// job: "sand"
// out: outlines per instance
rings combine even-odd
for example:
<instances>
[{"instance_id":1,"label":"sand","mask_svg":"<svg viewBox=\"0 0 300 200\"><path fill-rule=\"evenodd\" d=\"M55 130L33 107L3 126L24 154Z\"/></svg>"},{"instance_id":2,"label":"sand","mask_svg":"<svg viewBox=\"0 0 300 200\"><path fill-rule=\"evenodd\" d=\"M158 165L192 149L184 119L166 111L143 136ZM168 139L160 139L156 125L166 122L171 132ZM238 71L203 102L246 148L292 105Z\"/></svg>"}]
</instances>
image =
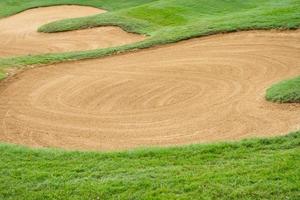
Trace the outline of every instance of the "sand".
<instances>
[{"instance_id":1,"label":"sand","mask_svg":"<svg viewBox=\"0 0 300 200\"><path fill-rule=\"evenodd\" d=\"M281 135L300 128L300 104L278 104L265 101L264 97L266 88L280 80L293 77L300 74L300 31L249 31L198 38L178 43L105 58L65 63L27 70L9 79L1 84L0 95L0 140L7 142L37 147L57 147L67 149L90 150L117 150L151 146L167 146L218 141L238 140L243 138Z\"/></svg>"},{"instance_id":2,"label":"sand","mask_svg":"<svg viewBox=\"0 0 300 200\"><path fill-rule=\"evenodd\" d=\"M103 13L106 11L95 8L82 6L53 6L51 7L37 8L28 10L6 18L0 19L0 57L8 57L20 55L29 55L45 53L52 53L87 50L117 46L140 41L146 37L139 35L125 32L121 28L110 26L75 31L56 33L40 33L36 30L43 25L55 21L69 18L82 17Z\"/></svg>"}]
</instances>

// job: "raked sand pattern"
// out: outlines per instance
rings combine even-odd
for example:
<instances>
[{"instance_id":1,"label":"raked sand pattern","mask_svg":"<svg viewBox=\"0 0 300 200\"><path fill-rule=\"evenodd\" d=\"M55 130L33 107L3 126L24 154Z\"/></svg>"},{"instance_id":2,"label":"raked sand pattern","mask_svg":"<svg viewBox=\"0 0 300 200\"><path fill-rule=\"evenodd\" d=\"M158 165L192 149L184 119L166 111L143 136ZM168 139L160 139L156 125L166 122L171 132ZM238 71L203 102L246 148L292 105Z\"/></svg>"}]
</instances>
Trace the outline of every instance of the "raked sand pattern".
<instances>
[{"instance_id":1,"label":"raked sand pattern","mask_svg":"<svg viewBox=\"0 0 300 200\"><path fill-rule=\"evenodd\" d=\"M57 64L25 71L9 79L2 84L0 98L0 140L2 141L38 147L58 147L68 149L93 150L116 150L157 145L164 146L239 139L248 137L267 136L286 133L300 128L300 106L296 104L277 104L264 101L265 89L277 81L300 74L300 31L248 31L193 39L175 44L105 58Z\"/></svg>"}]
</instances>

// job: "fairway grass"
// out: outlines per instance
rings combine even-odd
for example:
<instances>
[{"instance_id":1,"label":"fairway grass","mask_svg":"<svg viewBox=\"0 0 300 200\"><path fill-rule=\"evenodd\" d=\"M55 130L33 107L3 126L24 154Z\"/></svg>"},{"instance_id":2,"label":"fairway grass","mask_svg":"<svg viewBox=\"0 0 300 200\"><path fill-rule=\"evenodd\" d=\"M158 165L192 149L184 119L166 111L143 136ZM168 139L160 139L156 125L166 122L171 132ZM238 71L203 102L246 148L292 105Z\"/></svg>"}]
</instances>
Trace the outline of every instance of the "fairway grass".
<instances>
[{"instance_id":1,"label":"fairway grass","mask_svg":"<svg viewBox=\"0 0 300 200\"><path fill-rule=\"evenodd\" d=\"M0 145L0 199L65 199L123 199L226 199L230 200L237 199L269 199L280 200L286 199L297 200L300 195L300 132L284 136L266 139L251 139L238 142L186 146L161 149L157 148L110 153L82 152L70 152L49 149L39 150L4 144Z\"/></svg>"},{"instance_id":2,"label":"fairway grass","mask_svg":"<svg viewBox=\"0 0 300 200\"><path fill-rule=\"evenodd\" d=\"M273 102L286 103L300 103L300 76L289 80L285 80L273 85L267 90L266 95L266 99Z\"/></svg>"}]
</instances>

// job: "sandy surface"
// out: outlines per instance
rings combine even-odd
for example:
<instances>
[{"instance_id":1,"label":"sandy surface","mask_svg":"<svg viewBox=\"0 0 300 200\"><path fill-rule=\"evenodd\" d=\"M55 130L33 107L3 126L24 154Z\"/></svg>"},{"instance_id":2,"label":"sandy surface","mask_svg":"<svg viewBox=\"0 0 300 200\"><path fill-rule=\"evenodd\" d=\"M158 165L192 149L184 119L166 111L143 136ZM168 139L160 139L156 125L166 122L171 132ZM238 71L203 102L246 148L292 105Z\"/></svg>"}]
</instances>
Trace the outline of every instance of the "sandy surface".
<instances>
[{"instance_id":1,"label":"sandy surface","mask_svg":"<svg viewBox=\"0 0 300 200\"><path fill-rule=\"evenodd\" d=\"M37 30L42 25L58 20L69 18L81 17L103 13L106 11L95 8L80 6L55 6L50 7L31 9L23 12L6 18L0 19L0 57L6 57L18 55L22 55L46 53L63 52L69 51L86 50L116 46L136 42L144 39L144 37L140 35L128 33L117 27L102 27L90 29L59 33L38 33Z\"/></svg>"},{"instance_id":2,"label":"sandy surface","mask_svg":"<svg viewBox=\"0 0 300 200\"><path fill-rule=\"evenodd\" d=\"M266 102L264 96L266 88L277 81L295 76L300 74L300 31L289 31L283 32L251 31L194 39L171 45L100 59L66 63L28 70L12 78L2 85L0 97L0 140L2 141L38 147L59 147L70 149L112 150L155 145L163 146L239 139L249 137L280 135L300 128L300 105L288 104L283 105Z\"/></svg>"}]
</instances>

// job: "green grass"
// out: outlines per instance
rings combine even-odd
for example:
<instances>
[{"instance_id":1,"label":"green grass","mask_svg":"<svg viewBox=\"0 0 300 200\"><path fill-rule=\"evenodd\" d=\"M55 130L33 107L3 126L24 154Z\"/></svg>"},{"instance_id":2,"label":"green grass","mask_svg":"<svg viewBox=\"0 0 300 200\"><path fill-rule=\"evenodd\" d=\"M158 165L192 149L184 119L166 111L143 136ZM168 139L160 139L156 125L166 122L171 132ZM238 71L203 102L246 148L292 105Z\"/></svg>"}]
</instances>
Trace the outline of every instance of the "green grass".
<instances>
[{"instance_id":1,"label":"green grass","mask_svg":"<svg viewBox=\"0 0 300 200\"><path fill-rule=\"evenodd\" d=\"M300 103L300 76L289 80L285 80L273 85L268 89L267 90L266 95L266 99L273 102L286 103Z\"/></svg>"},{"instance_id":2,"label":"green grass","mask_svg":"<svg viewBox=\"0 0 300 200\"><path fill-rule=\"evenodd\" d=\"M64 5L78 5L89 6L106 9L111 11L126 8L137 6L141 4L147 3L155 1L156 0L113 0L115 1L109 0L29 0L31 1L25 0L1 0L0 3L0 18L12 15L18 13L27 9L45 6Z\"/></svg>"},{"instance_id":3,"label":"green grass","mask_svg":"<svg viewBox=\"0 0 300 200\"><path fill-rule=\"evenodd\" d=\"M84 152L69 152L49 149L37 150L11 145L0 144L0 199L8 200L13 199L73 199L120 199L124 200L129 199L223 199L233 200L248 199L269 199L280 200L286 199L295 200L300 198L300 132L285 136L266 139L254 139L231 143L224 143L201 145L194 145L174 148L135 150L122 152L108 153Z\"/></svg>"},{"instance_id":4,"label":"green grass","mask_svg":"<svg viewBox=\"0 0 300 200\"><path fill-rule=\"evenodd\" d=\"M153 46L174 42L195 37L209 35L221 32L229 32L242 30L261 29L295 29L300 27L300 0L261 0L257 1L249 0L153 0L90 0L86 1L80 0L47 0L43 1L39 0L2 0L0 4L0 17L11 15L26 9L41 6L45 6L63 4L72 4L87 5L106 9L110 11L106 13L82 18L70 19L60 21L47 24L39 28L39 31L48 32L52 32L67 31L107 25L116 25L121 27L127 31L148 35L149 37L144 41L118 47L86 51L66 53L23 56L15 58L10 58L0 59L0 67L21 67L27 65L36 65L91 58L95 58L137 49L147 48Z\"/></svg>"}]
</instances>

